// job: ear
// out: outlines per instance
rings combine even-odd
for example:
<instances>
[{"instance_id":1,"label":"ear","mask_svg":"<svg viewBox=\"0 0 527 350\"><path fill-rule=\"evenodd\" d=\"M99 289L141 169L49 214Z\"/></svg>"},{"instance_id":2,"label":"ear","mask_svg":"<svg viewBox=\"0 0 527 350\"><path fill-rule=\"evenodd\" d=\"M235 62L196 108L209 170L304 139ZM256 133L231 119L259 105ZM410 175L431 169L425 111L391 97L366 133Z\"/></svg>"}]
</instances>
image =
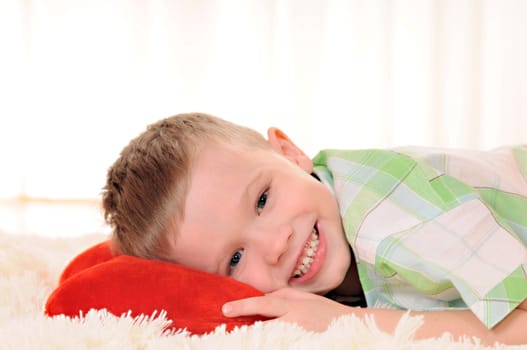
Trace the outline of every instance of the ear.
<instances>
[{"instance_id":1,"label":"ear","mask_svg":"<svg viewBox=\"0 0 527 350\"><path fill-rule=\"evenodd\" d=\"M267 130L268 137L267 141L271 146L274 150L283 155L292 162L297 165L305 171L309 173L313 172L313 164L311 159L299 148L294 144L284 132L277 128L272 127Z\"/></svg>"}]
</instances>

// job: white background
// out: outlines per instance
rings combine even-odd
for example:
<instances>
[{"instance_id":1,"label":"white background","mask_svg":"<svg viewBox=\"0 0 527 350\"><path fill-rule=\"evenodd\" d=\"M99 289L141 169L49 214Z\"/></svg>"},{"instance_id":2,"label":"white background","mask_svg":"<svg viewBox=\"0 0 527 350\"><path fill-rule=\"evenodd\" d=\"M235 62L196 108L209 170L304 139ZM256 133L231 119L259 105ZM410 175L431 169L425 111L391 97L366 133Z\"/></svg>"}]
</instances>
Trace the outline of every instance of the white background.
<instances>
[{"instance_id":1,"label":"white background","mask_svg":"<svg viewBox=\"0 0 527 350\"><path fill-rule=\"evenodd\" d=\"M124 145L150 122L173 114L192 111L206 112L265 131L271 125L281 127L311 156L320 148L339 147L351 148L420 145L488 149L502 144L527 143L527 0L393 0L288 0L167 0L163 1L85 0L0 1L0 230L20 234L73 235L103 230L98 201L106 171Z\"/></svg>"}]
</instances>

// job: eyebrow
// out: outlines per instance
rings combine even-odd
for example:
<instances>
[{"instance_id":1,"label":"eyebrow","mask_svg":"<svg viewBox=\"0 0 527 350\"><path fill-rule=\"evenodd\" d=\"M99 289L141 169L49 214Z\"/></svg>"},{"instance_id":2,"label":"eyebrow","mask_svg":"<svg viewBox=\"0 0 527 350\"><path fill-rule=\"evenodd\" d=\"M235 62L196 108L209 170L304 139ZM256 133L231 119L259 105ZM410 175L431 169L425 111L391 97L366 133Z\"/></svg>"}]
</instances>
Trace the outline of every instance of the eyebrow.
<instances>
[{"instance_id":1,"label":"eyebrow","mask_svg":"<svg viewBox=\"0 0 527 350\"><path fill-rule=\"evenodd\" d=\"M215 270L211 272L214 274L226 276L229 275L226 273L226 269L224 267L224 263L223 265L222 259L218 259L221 260L217 263L216 264L216 268L213 269Z\"/></svg>"},{"instance_id":2,"label":"eyebrow","mask_svg":"<svg viewBox=\"0 0 527 350\"><path fill-rule=\"evenodd\" d=\"M258 192L259 190L260 189L254 190L260 182L261 182L265 175L261 170L258 170L247 183L244 191L243 192L239 202L240 205L250 201L251 197L253 196L255 191Z\"/></svg>"},{"instance_id":3,"label":"eyebrow","mask_svg":"<svg viewBox=\"0 0 527 350\"><path fill-rule=\"evenodd\" d=\"M212 256L213 260L211 264L206 267L206 272L219 275L228 276L227 272L228 268L227 264L229 263L230 256L226 258L225 252L228 248L228 246L220 246L218 250L214 252L212 252Z\"/></svg>"},{"instance_id":4,"label":"eyebrow","mask_svg":"<svg viewBox=\"0 0 527 350\"><path fill-rule=\"evenodd\" d=\"M247 182L242 183L242 186L245 186L238 200L237 206L243 206L247 203L250 203L254 190L262 180L266 176L264 172L260 170L251 173L251 179ZM213 267L214 273L221 275L228 276L228 265L230 262L230 254L234 254L235 250L242 247L234 247L232 253L228 253L228 257L226 259L220 256L216 259L216 264L214 269ZM222 250L226 250L231 249L232 243L228 243L225 247L219 248Z\"/></svg>"}]
</instances>

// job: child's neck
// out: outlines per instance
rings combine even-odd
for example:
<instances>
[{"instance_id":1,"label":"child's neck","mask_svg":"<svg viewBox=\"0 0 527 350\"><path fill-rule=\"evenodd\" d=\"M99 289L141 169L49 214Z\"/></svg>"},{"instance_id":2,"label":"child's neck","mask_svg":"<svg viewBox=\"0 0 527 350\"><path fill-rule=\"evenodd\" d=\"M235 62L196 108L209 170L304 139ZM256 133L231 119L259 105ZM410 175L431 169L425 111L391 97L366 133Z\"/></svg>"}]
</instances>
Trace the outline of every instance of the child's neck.
<instances>
[{"instance_id":1,"label":"child's neck","mask_svg":"<svg viewBox=\"0 0 527 350\"><path fill-rule=\"evenodd\" d=\"M347 296L358 296L363 297L363 290L360 281L357 266L353 252L350 247L351 258L351 262L348 270L342 283L332 291L338 295Z\"/></svg>"}]
</instances>

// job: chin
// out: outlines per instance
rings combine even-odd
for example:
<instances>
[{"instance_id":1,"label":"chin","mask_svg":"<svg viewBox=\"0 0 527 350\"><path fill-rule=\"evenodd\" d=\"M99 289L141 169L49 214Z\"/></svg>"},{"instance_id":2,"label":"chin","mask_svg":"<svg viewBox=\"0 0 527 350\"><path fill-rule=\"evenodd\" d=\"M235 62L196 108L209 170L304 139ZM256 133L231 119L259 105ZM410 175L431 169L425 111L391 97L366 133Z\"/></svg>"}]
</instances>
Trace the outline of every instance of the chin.
<instances>
[{"instance_id":1,"label":"chin","mask_svg":"<svg viewBox=\"0 0 527 350\"><path fill-rule=\"evenodd\" d=\"M332 280L326 281L325 282L322 286L316 286L312 288L310 292L314 293L315 294L324 295L340 286L342 282L343 282L345 277L345 272L343 275L339 277L335 276L336 277Z\"/></svg>"},{"instance_id":2,"label":"chin","mask_svg":"<svg viewBox=\"0 0 527 350\"><path fill-rule=\"evenodd\" d=\"M342 266L336 267L335 265L334 269L338 269L339 273L334 275L334 278L326 284L327 288L325 290L324 294L325 294L339 287L345 282L348 271L349 271L351 259L348 259L347 263L343 262Z\"/></svg>"}]
</instances>

